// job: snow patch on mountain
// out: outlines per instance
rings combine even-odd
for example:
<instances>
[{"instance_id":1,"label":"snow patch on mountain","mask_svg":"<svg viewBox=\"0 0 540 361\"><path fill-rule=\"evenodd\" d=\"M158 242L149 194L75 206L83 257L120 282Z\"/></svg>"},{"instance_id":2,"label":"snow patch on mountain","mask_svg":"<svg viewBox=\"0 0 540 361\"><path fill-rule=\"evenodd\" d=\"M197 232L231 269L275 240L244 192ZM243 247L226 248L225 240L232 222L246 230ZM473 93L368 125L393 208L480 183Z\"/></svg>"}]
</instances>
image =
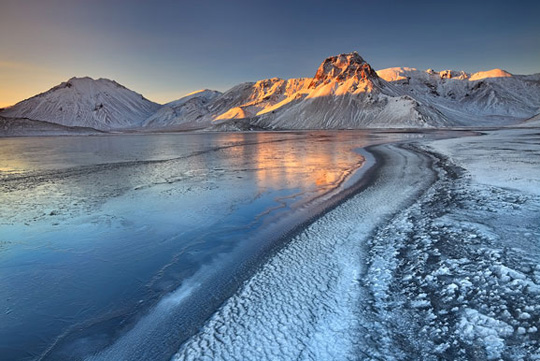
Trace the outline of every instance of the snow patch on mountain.
<instances>
[{"instance_id":1,"label":"snow patch on mountain","mask_svg":"<svg viewBox=\"0 0 540 361\"><path fill-rule=\"evenodd\" d=\"M491 69L493 70L477 72L470 75L469 80L470 81L480 80L488 78L499 78L512 77L513 75L501 69Z\"/></svg>"},{"instance_id":2,"label":"snow patch on mountain","mask_svg":"<svg viewBox=\"0 0 540 361\"><path fill-rule=\"evenodd\" d=\"M522 126L529 127L539 127L540 125L540 114L537 114L537 115L527 120L520 125Z\"/></svg>"},{"instance_id":3,"label":"snow patch on mountain","mask_svg":"<svg viewBox=\"0 0 540 361\"><path fill-rule=\"evenodd\" d=\"M212 109L217 113L213 120L237 119L253 117L271 112L276 109L284 105L289 103L302 94L306 94L310 79L306 78L292 79L286 80L278 78L262 80L253 83L245 83L226 92L223 97L219 99L212 105Z\"/></svg>"},{"instance_id":4,"label":"snow patch on mountain","mask_svg":"<svg viewBox=\"0 0 540 361\"><path fill-rule=\"evenodd\" d=\"M140 127L145 119L159 109L159 105L113 81L106 79L94 79L87 77L82 78L73 78L45 92L16 104L2 111L1 116L12 118L25 118L55 123L67 126L74 126L89 127L102 130L136 128Z\"/></svg>"}]
</instances>

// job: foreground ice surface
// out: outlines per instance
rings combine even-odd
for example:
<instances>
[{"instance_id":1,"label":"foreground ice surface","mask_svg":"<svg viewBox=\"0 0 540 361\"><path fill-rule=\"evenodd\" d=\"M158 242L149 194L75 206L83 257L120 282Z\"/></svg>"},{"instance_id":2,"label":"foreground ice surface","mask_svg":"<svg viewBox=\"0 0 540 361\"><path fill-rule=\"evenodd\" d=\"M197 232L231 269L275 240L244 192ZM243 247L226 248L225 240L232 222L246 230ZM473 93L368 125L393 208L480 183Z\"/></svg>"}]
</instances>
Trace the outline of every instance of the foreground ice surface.
<instances>
[{"instance_id":1,"label":"foreground ice surface","mask_svg":"<svg viewBox=\"0 0 540 361\"><path fill-rule=\"evenodd\" d=\"M540 198L538 189L540 162L540 132L507 130L494 132L486 136L439 141L412 148L384 147L378 150L385 156L386 165L374 185L316 221L271 260L213 315L200 332L185 343L172 360L405 360L414 359L435 360L540 360Z\"/></svg>"},{"instance_id":2,"label":"foreground ice surface","mask_svg":"<svg viewBox=\"0 0 540 361\"><path fill-rule=\"evenodd\" d=\"M423 134L379 134L372 132L304 132L300 133L168 134L0 139L0 295L0 353L2 360L38 359L45 360L77 360L93 354L102 359L167 359L177 350L183 339L191 335L248 276L261 261L298 224L315 217L341 197L344 190L353 186L363 159L354 149L371 144L419 136Z\"/></svg>"},{"instance_id":3,"label":"foreground ice surface","mask_svg":"<svg viewBox=\"0 0 540 361\"><path fill-rule=\"evenodd\" d=\"M363 142L356 135L279 133L275 134L190 134L2 139L0 143L0 230L2 237L0 245L0 352L2 360L14 360L29 356L73 360L106 345L163 296L173 291L195 275L208 273L208 269L225 271L224 262L247 263L251 254L268 246L266 234L278 223L277 235L301 215L336 192L362 163L362 157L352 150ZM218 292L225 282L204 284L209 292ZM178 313L178 308L169 308L169 318ZM229 274L232 279L241 275Z\"/></svg>"}]
</instances>

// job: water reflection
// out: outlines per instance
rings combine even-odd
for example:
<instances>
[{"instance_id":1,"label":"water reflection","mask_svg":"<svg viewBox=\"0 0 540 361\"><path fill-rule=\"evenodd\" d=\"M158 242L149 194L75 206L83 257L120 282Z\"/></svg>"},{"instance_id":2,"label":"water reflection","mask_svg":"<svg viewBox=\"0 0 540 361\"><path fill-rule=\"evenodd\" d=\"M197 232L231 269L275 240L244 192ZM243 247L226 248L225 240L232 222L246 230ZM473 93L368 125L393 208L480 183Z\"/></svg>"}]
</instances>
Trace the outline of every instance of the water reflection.
<instances>
[{"instance_id":1,"label":"water reflection","mask_svg":"<svg viewBox=\"0 0 540 361\"><path fill-rule=\"evenodd\" d=\"M248 240L256 240L261 229L285 217L293 221L294 209L329 191L361 162L361 157L350 150L357 144L337 136L332 138L306 133L263 134L236 134L151 135L137 136L59 138L21 138L0 140L0 164L2 179L0 186L0 231L3 238L0 250L0 308L8 311L0 314L0 351L8 359L16 359L28 352L39 354L53 343L57 337L77 327L85 329L114 314L121 321L138 314L135 310L147 308L162 295L172 290L221 253L229 253ZM102 333L114 332L118 325L111 323Z\"/></svg>"},{"instance_id":2,"label":"water reflection","mask_svg":"<svg viewBox=\"0 0 540 361\"><path fill-rule=\"evenodd\" d=\"M112 197L119 197L129 192L153 187L168 188L174 193L174 189L193 182L197 185L220 181L235 182L245 188L259 192L288 188L298 189L302 191L323 192L333 187L361 161L361 157L350 150L362 143L358 138L347 135L333 134L331 141L325 134L272 134L266 133L244 134L226 134L164 135L80 138L76 141L71 138L52 139L48 138L11 139L9 147L0 147L1 168L10 169L18 168L18 173L2 172L4 181L0 186L0 216L3 221L25 223L46 219L51 212L71 218L95 211L98 207ZM32 147L24 147L28 143L33 143Z\"/></svg>"}]
</instances>

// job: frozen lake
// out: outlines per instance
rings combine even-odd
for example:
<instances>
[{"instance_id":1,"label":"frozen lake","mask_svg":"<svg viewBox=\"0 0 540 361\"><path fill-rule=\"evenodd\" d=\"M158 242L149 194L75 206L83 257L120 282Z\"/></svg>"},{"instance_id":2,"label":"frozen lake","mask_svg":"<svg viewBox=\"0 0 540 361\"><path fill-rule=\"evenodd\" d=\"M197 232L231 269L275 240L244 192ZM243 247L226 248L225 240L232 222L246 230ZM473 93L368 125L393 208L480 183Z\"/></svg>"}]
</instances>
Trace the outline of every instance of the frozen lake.
<instances>
[{"instance_id":1,"label":"frozen lake","mask_svg":"<svg viewBox=\"0 0 540 361\"><path fill-rule=\"evenodd\" d=\"M369 154L359 149L370 145L425 136L418 133L351 132L249 133L211 134L168 134L0 139L0 352L3 360L41 359L46 360L70 360L83 359L111 345L129 330L142 329L125 342L140 343L142 339L154 345L158 359L169 359L185 339L227 299L250 274L301 225L337 203L355 186L370 162Z\"/></svg>"}]
</instances>

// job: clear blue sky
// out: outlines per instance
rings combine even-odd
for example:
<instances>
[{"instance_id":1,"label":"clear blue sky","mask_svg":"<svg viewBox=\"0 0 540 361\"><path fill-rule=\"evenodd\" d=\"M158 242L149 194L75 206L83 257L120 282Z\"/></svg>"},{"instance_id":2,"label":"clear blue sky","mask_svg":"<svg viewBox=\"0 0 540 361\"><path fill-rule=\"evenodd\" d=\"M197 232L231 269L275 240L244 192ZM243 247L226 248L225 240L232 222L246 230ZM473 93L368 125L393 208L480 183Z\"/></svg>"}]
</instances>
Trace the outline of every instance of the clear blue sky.
<instances>
[{"instance_id":1,"label":"clear blue sky","mask_svg":"<svg viewBox=\"0 0 540 361\"><path fill-rule=\"evenodd\" d=\"M0 106L6 106L43 91L73 76L103 77L113 79L155 101L166 102L201 88L224 90L238 83L272 77L286 78L312 76L323 59L328 56L356 50L376 69L395 66L476 71L499 67L517 74L540 72L540 1L361 1L203 0L176 1L162 0L0 0Z\"/></svg>"}]
</instances>

